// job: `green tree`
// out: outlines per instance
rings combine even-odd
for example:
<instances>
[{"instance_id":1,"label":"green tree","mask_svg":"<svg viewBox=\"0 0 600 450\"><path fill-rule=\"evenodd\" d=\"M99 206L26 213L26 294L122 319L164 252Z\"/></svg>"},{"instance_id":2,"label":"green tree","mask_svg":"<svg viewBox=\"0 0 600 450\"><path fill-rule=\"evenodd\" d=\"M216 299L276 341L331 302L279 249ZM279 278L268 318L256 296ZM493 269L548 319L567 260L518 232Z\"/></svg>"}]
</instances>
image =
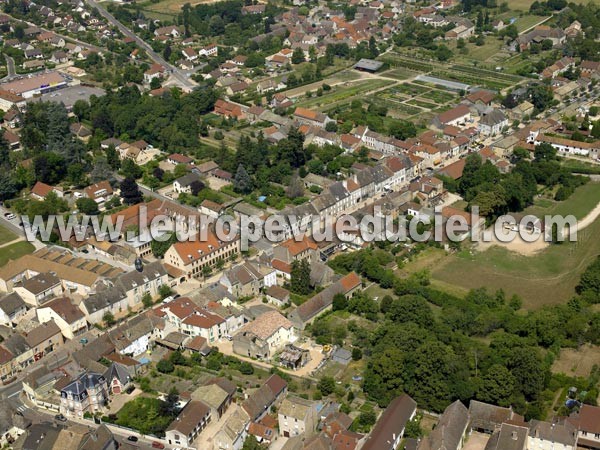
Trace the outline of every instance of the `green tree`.
<instances>
[{"instance_id":1,"label":"green tree","mask_svg":"<svg viewBox=\"0 0 600 450\"><path fill-rule=\"evenodd\" d=\"M253 191L253 184L251 179L248 173L242 164L240 164L237 169L233 182L233 186L235 191L243 194L247 194Z\"/></svg>"},{"instance_id":2,"label":"green tree","mask_svg":"<svg viewBox=\"0 0 600 450\"><path fill-rule=\"evenodd\" d=\"M148 292L147 292L143 295L142 300L142 304L147 308L151 307L153 304L153 300L151 294Z\"/></svg>"},{"instance_id":3,"label":"green tree","mask_svg":"<svg viewBox=\"0 0 600 450\"><path fill-rule=\"evenodd\" d=\"M481 387L477 394L478 399L485 402L501 406L509 406L511 398L515 389L515 379L509 370L504 366L500 364L496 364L491 366L483 377Z\"/></svg>"},{"instance_id":4,"label":"green tree","mask_svg":"<svg viewBox=\"0 0 600 450\"><path fill-rule=\"evenodd\" d=\"M76 202L76 206L81 213L88 215L97 215L99 212L98 204L92 199L88 198L79 198Z\"/></svg>"},{"instance_id":5,"label":"green tree","mask_svg":"<svg viewBox=\"0 0 600 450\"><path fill-rule=\"evenodd\" d=\"M390 306L387 315L392 321L400 323L413 322L422 326L426 327L432 323L433 317L431 310L427 302L422 296L416 295L404 295L394 300Z\"/></svg>"},{"instance_id":6,"label":"green tree","mask_svg":"<svg viewBox=\"0 0 600 450\"><path fill-rule=\"evenodd\" d=\"M547 377L550 373L542 360L537 348L530 347L512 348L512 354L509 359L508 366L515 380L516 385L521 391L525 395L526 399L533 399L537 398L545 386Z\"/></svg>"},{"instance_id":7,"label":"green tree","mask_svg":"<svg viewBox=\"0 0 600 450\"><path fill-rule=\"evenodd\" d=\"M595 261L590 264L582 274L579 282L576 288L576 292L579 294L589 293L593 294L596 298L600 297L600 257L597 257Z\"/></svg>"},{"instance_id":8,"label":"green tree","mask_svg":"<svg viewBox=\"0 0 600 450\"><path fill-rule=\"evenodd\" d=\"M292 263L291 272L291 276L290 285L291 291L297 294L304 295L311 293L310 282L310 266L307 260L296 261L297 260Z\"/></svg>"},{"instance_id":9,"label":"green tree","mask_svg":"<svg viewBox=\"0 0 600 450\"><path fill-rule=\"evenodd\" d=\"M362 429L367 428L375 424L377 420L377 416L375 412L372 410L367 410L369 411L364 411L359 414L358 419L358 423L364 428Z\"/></svg>"},{"instance_id":10,"label":"green tree","mask_svg":"<svg viewBox=\"0 0 600 450\"><path fill-rule=\"evenodd\" d=\"M332 307L333 311L344 310L346 309L348 305L348 301L346 297L343 293L339 293L333 296Z\"/></svg>"},{"instance_id":11,"label":"green tree","mask_svg":"<svg viewBox=\"0 0 600 450\"><path fill-rule=\"evenodd\" d=\"M131 178L135 180L141 177L143 173L142 169L132 160L127 158L121 163L121 172L125 178Z\"/></svg>"},{"instance_id":12,"label":"green tree","mask_svg":"<svg viewBox=\"0 0 600 450\"><path fill-rule=\"evenodd\" d=\"M169 360L163 359L157 363L156 367L159 372L167 374L172 373L174 370L174 365Z\"/></svg>"},{"instance_id":13,"label":"green tree","mask_svg":"<svg viewBox=\"0 0 600 450\"><path fill-rule=\"evenodd\" d=\"M122 199L125 204L131 205L143 202L143 196L137 184L133 178L126 178L121 182L120 189L121 193L120 194Z\"/></svg>"},{"instance_id":14,"label":"green tree","mask_svg":"<svg viewBox=\"0 0 600 450\"><path fill-rule=\"evenodd\" d=\"M184 355L178 350L172 352L169 356L169 361L174 365L187 365L187 361Z\"/></svg>"},{"instance_id":15,"label":"green tree","mask_svg":"<svg viewBox=\"0 0 600 450\"><path fill-rule=\"evenodd\" d=\"M317 387L323 396L327 396L331 394L335 391L335 381L332 377L326 376L319 380Z\"/></svg>"},{"instance_id":16,"label":"green tree","mask_svg":"<svg viewBox=\"0 0 600 450\"><path fill-rule=\"evenodd\" d=\"M165 253L177 240L175 233L169 233L166 239L162 239L166 236L161 236L161 240L153 239L151 242L151 248L153 255L157 258L163 258Z\"/></svg>"},{"instance_id":17,"label":"green tree","mask_svg":"<svg viewBox=\"0 0 600 450\"><path fill-rule=\"evenodd\" d=\"M257 440L255 436L251 434L246 437L246 438L243 444L242 449L243 450L263 450L263 448Z\"/></svg>"},{"instance_id":18,"label":"green tree","mask_svg":"<svg viewBox=\"0 0 600 450\"><path fill-rule=\"evenodd\" d=\"M14 198L14 197L18 191L17 185L11 175L3 171L0 175L0 201L4 201L8 199Z\"/></svg>"},{"instance_id":19,"label":"green tree","mask_svg":"<svg viewBox=\"0 0 600 450\"><path fill-rule=\"evenodd\" d=\"M239 371L244 375L252 375L254 372L254 368L251 363L246 362L242 362L239 367Z\"/></svg>"},{"instance_id":20,"label":"green tree","mask_svg":"<svg viewBox=\"0 0 600 450\"><path fill-rule=\"evenodd\" d=\"M90 107L89 103L85 100L80 99L73 104L72 111L79 121L89 118L90 111Z\"/></svg>"},{"instance_id":21,"label":"green tree","mask_svg":"<svg viewBox=\"0 0 600 450\"><path fill-rule=\"evenodd\" d=\"M291 59L292 64L299 64L305 62L305 58L303 50L299 47L298 47L293 51Z\"/></svg>"},{"instance_id":22,"label":"green tree","mask_svg":"<svg viewBox=\"0 0 600 450\"><path fill-rule=\"evenodd\" d=\"M422 416L418 416L407 422L405 429L404 436L407 438L411 438L415 439L419 438L423 436L423 431L420 425L421 417Z\"/></svg>"},{"instance_id":23,"label":"green tree","mask_svg":"<svg viewBox=\"0 0 600 450\"><path fill-rule=\"evenodd\" d=\"M113 170L119 170L121 166L121 163L118 152L116 150L114 145L110 144L105 152L107 162L112 169ZM133 169L129 168L126 170L130 171ZM137 175L137 173L133 173L133 175Z\"/></svg>"},{"instance_id":24,"label":"green tree","mask_svg":"<svg viewBox=\"0 0 600 450\"><path fill-rule=\"evenodd\" d=\"M103 321L106 327L110 327L116 323L114 316L110 311L107 311L103 316Z\"/></svg>"},{"instance_id":25,"label":"green tree","mask_svg":"<svg viewBox=\"0 0 600 450\"><path fill-rule=\"evenodd\" d=\"M163 284L159 287L158 291L161 298L162 299L164 299L169 296L172 295L172 291L169 285L165 284Z\"/></svg>"}]
</instances>

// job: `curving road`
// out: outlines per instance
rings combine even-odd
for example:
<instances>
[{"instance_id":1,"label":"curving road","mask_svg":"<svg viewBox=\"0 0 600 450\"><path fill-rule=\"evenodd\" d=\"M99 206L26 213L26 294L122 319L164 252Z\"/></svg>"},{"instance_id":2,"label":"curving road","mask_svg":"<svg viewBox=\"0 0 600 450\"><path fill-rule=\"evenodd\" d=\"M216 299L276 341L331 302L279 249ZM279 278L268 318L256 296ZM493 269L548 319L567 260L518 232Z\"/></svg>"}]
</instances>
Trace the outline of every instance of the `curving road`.
<instances>
[{"instance_id":1,"label":"curving road","mask_svg":"<svg viewBox=\"0 0 600 450\"><path fill-rule=\"evenodd\" d=\"M151 46L119 21L95 0L85 0L92 8L96 8L99 12L106 20L119 29L122 34L135 40L137 45L141 48L145 50L148 55L154 62L163 66L170 70L172 79L182 88L190 90L197 86L197 83L192 80L181 70L167 62L164 58L153 50Z\"/></svg>"},{"instance_id":2,"label":"curving road","mask_svg":"<svg viewBox=\"0 0 600 450\"><path fill-rule=\"evenodd\" d=\"M15 62L13 58L5 54L4 56L7 64L7 76L3 79L5 80L9 80L15 77L16 75Z\"/></svg>"}]
</instances>

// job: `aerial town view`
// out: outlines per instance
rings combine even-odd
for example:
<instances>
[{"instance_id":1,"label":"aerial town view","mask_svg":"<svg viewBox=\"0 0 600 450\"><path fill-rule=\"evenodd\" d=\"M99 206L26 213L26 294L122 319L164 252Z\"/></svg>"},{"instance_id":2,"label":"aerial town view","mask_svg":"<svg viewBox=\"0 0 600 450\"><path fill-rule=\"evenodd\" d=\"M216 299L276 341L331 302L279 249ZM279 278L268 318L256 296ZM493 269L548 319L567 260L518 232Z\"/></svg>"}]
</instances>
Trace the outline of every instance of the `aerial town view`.
<instances>
[{"instance_id":1,"label":"aerial town view","mask_svg":"<svg viewBox=\"0 0 600 450\"><path fill-rule=\"evenodd\" d=\"M600 0L0 0L0 449L27 450L600 450Z\"/></svg>"}]
</instances>

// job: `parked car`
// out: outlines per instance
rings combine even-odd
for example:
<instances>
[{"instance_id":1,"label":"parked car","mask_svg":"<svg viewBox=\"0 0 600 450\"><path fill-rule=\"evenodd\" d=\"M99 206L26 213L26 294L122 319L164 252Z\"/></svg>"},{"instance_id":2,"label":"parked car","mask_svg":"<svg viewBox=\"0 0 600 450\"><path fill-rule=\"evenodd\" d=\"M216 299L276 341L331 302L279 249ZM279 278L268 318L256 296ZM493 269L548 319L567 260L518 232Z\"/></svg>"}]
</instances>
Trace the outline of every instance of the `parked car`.
<instances>
[{"instance_id":1,"label":"parked car","mask_svg":"<svg viewBox=\"0 0 600 450\"><path fill-rule=\"evenodd\" d=\"M155 448L159 449L163 449L166 447L162 443L155 441L152 442L152 447Z\"/></svg>"},{"instance_id":2,"label":"parked car","mask_svg":"<svg viewBox=\"0 0 600 450\"><path fill-rule=\"evenodd\" d=\"M127 440L132 442L136 442L138 441L138 437L131 435L128 438L127 436Z\"/></svg>"},{"instance_id":3,"label":"parked car","mask_svg":"<svg viewBox=\"0 0 600 450\"><path fill-rule=\"evenodd\" d=\"M54 416L55 419L61 422L67 422L67 419L64 415L60 414L59 414Z\"/></svg>"}]
</instances>

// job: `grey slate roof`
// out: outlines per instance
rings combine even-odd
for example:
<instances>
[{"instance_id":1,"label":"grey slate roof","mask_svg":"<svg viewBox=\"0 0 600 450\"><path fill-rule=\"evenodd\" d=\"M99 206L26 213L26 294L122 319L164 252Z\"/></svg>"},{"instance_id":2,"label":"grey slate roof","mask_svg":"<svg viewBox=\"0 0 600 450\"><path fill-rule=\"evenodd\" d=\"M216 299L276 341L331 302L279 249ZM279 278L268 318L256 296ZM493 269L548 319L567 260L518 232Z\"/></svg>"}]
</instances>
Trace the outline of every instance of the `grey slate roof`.
<instances>
[{"instance_id":1,"label":"grey slate roof","mask_svg":"<svg viewBox=\"0 0 600 450\"><path fill-rule=\"evenodd\" d=\"M132 379L126 367L119 363L113 362L111 365L103 375L109 384L115 377L123 385L127 384Z\"/></svg>"},{"instance_id":2,"label":"grey slate roof","mask_svg":"<svg viewBox=\"0 0 600 450\"><path fill-rule=\"evenodd\" d=\"M130 290L136 287L141 286L150 281L158 279L167 274L161 262L156 261L149 264L145 265L141 273L136 270L125 273L121 275L117 278L116 283L120 285L126 290Z\"/></svg>"},{"instance_id":3,"label":"grey slate roof","mask_svg":"<svg viewBox=\"0 0 600 450\"><path fill-rule=\"evenodd\" d=\"M186 187L190 185L195 181L200 181L200 177L198 174L191 172L175 180L176 181L182 186Z\"/></svg>"},{"instance_id":4,"label":"grey slate roof","mask_svg":"<svg viewBox=\"0 0 600 450\"><path fill-rule=\"evenodd\" d=\"M468 409L458 400L446 408L439 420L438 424L428 437L423 440L419 446L419 450L438 450L443 448L447 450L458 450L460 445L468 424Z\"/></svg>"},{"instance_id":5,"label":"grey slate roof","mask_svg":"<svg viewBox=\"0 0 600 450\"><path fill-rule=\"evenodd\" d=\"M559 423L551 423L543 421L539 421L534 419L530 421L529 428L529 436L539 438L549 442L558 443L568 446L574 447L576 443L577 429L570 422L566 421Z\"/></svg>"},{"instance_id":6,"label":"grey slate roof","mask_svg":"<svg viewBox=\"0 0 600 450\"><path fill-rule=\"evenodd\" d=\"M14 334L11 336L2 343L3 346L10 351L13 355L17 356L27 352L30 348L25 339L22 335L18 334Z\"/></svg>"},{"instance_id":7,"label":"grey slate roof","mask_svg":"<svg viewBox=\"0 0 600 450\"><path fill-rule=\"evenodd\" d=\"M490 126L496 125L506 120L504 113L498 109L494 109L486 114L480 119L480 123Z\"/></svg>"},{"instance_id":8,"label":"grey slate roof","mask_svg":"<svg viewBox=\"0 0 600 450\"><path fill-rule=\"evenodd\" d=\"M61 393L70 393L77 396L87 395L87 390L95 387L102 383L106 380L104 376L100 374L92 372L82 374L77 378L69 384L64 387L61 391Z\"/></svg>"},{"instance_id":9,"label":"grey slate roof","mask_svg":"<svg viewBox=\"0 0 600 450\"><path fill-rule=\"evenodd\" d=\"M9 316L13 314L20 309L27 306L26 305L22 298L15 292L14 292L5 296L0 299L0 308L5 314Z\"/></svg>"},{"instance_id":10,"label":"grey slate roof","mask_svg":"<svg viewBox=\"0 0 600 450\"><path fill-rule=\"evenodd\" d=\"M528 431L527 428L509 424L503 423L499 430L495 431L490 438L484 450L525 450L527 442L527 435Z\"/></svg>"}]
</instances>

